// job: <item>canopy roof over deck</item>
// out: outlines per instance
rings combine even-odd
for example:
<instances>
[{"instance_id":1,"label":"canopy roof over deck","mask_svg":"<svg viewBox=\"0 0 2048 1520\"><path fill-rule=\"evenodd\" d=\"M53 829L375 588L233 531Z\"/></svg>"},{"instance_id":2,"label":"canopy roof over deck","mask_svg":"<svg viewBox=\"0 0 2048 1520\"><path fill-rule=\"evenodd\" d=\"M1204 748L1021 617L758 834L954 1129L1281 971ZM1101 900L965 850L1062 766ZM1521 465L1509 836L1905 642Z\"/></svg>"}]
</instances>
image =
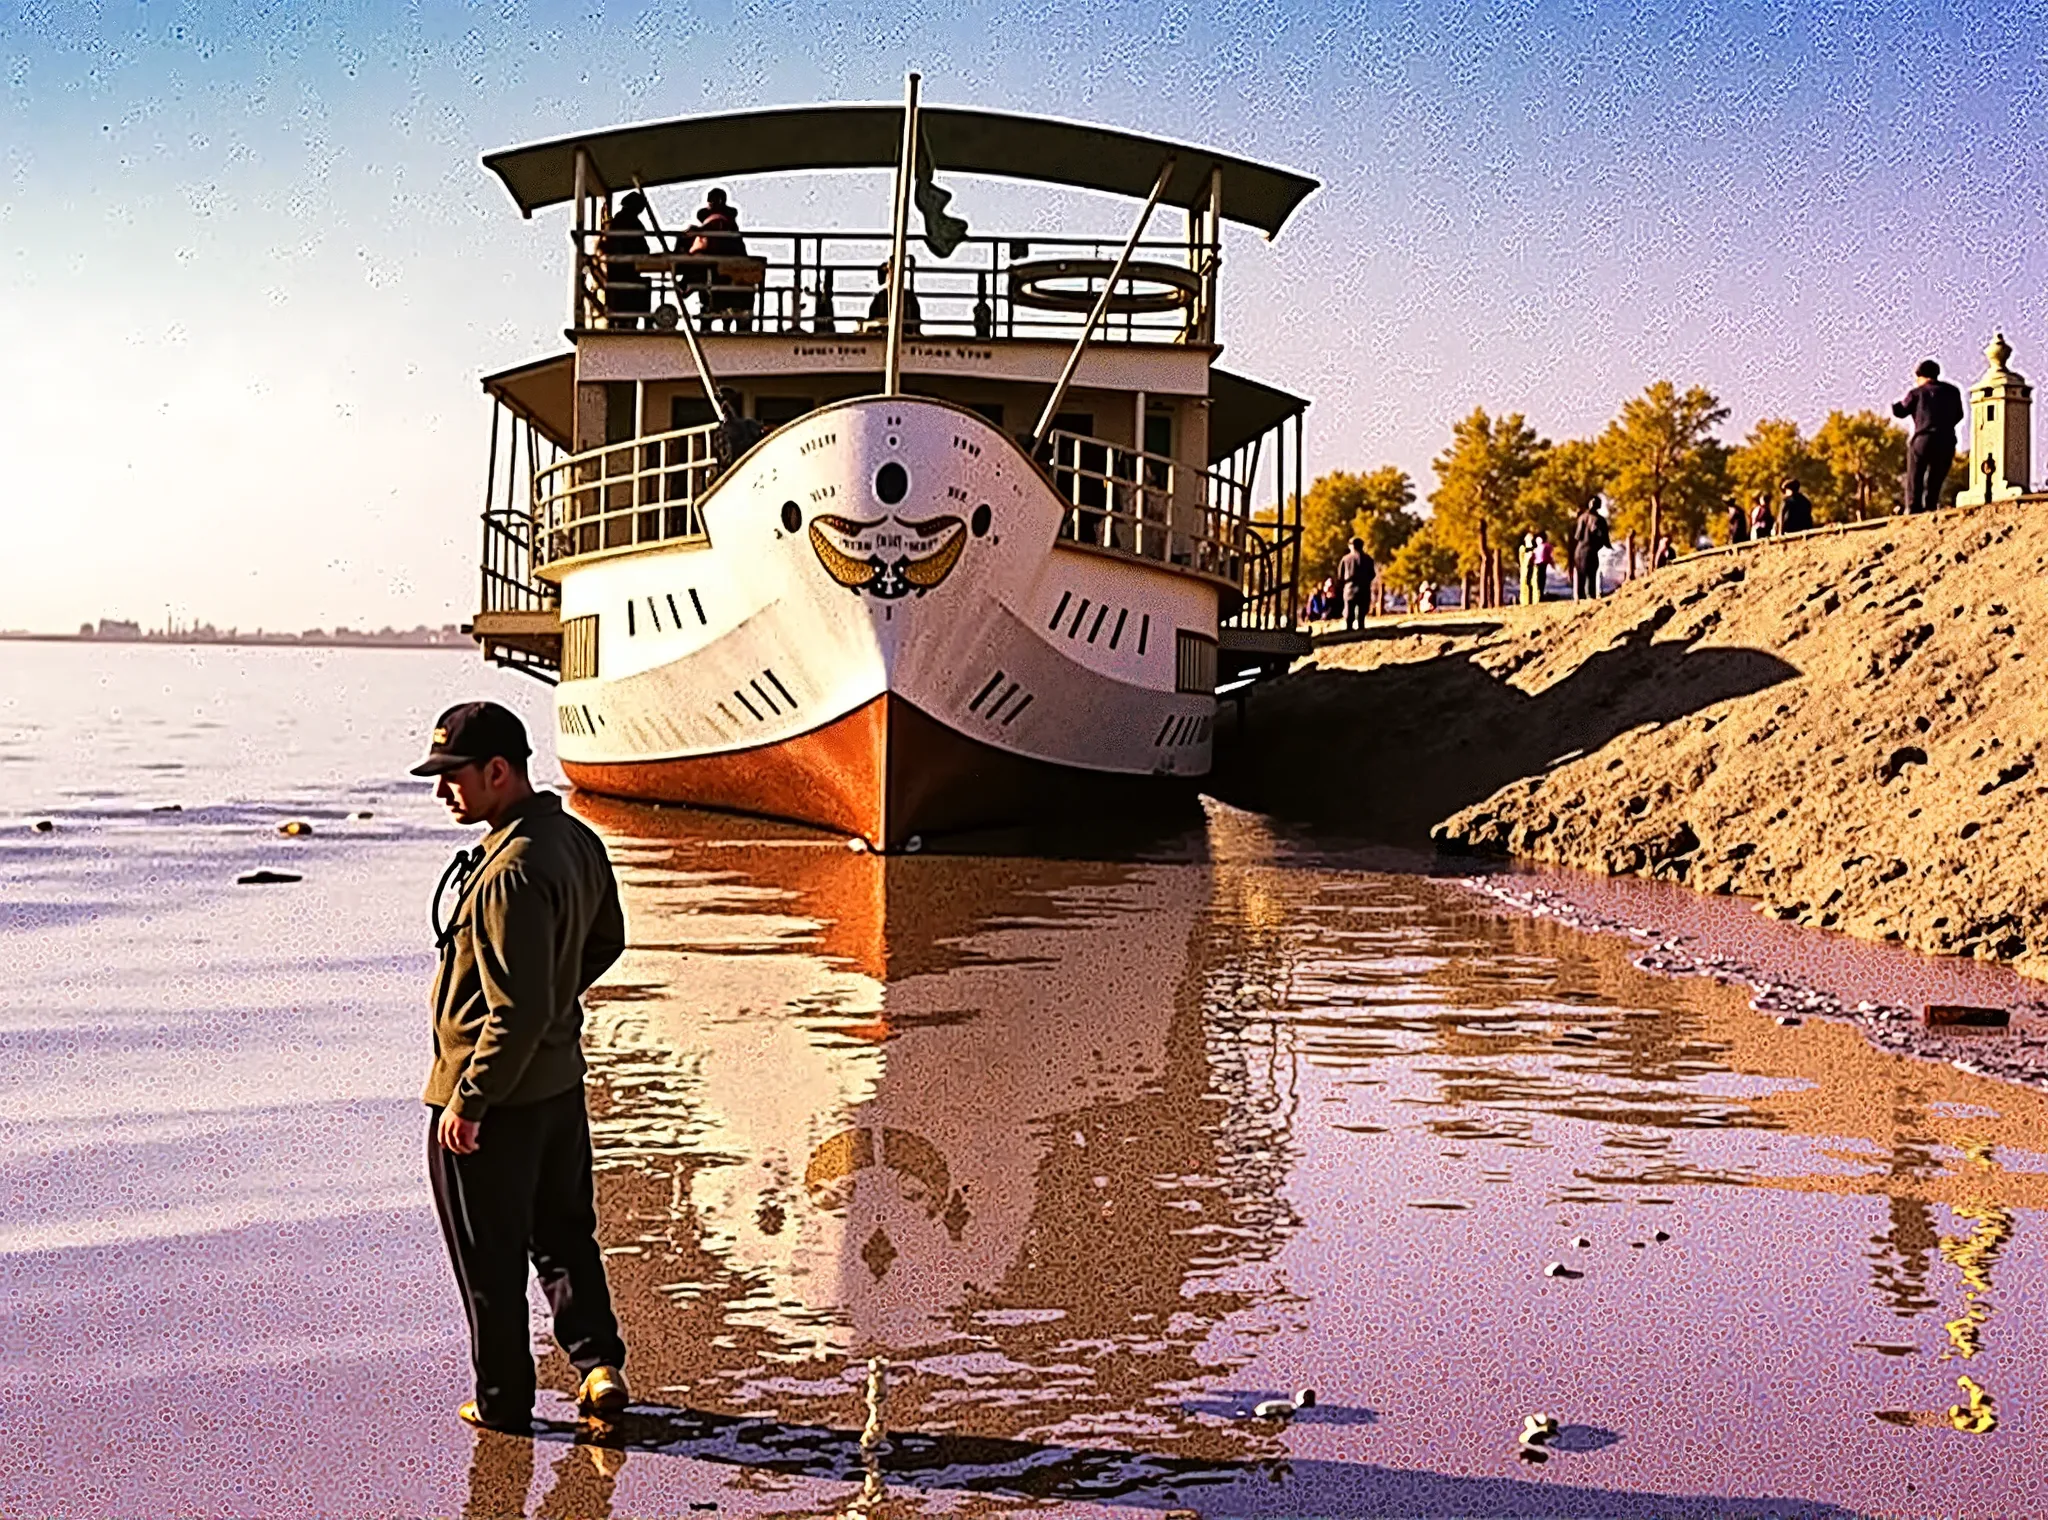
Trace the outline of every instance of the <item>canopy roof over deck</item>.
<instances>
[{"instance_id":1,"label":"canopy roof over deck","mask_svg":"<svg viewBox=\"0 0 2048 1520\"><path fill-rule=\"evenodd\" d=\"M575 197L575 156L580 148L602 187L625 189L760 173L895 168L901 151L903 109L901 105L836 104L693 116L581 134L487 154L482 163L500 177L524 214ZM1221 169L1222 215L1273 237L1319 182L1305 176L1203 148L1089 124L961 107L925 106L918 113L937 171L1028 180L1144 198L1149 194L1168 155L1177 162L1162 200L1188 209L1207 203L1211 171Z\"/></svg>"},{"instance_id":2,"label":"canopy roof over deck","mask_svg":"<svg viewBox=\"0 0 2048 1520\"><path fill-rule=\"evenodd\" d=\"M575 355L567 352L484 377L483 388L559 448L568 449L573 431ZM1214 367L1210 371L1209 463L1213 464L1306 408L1307 401L1277 388Z\"/></svg>"}]
</instances>

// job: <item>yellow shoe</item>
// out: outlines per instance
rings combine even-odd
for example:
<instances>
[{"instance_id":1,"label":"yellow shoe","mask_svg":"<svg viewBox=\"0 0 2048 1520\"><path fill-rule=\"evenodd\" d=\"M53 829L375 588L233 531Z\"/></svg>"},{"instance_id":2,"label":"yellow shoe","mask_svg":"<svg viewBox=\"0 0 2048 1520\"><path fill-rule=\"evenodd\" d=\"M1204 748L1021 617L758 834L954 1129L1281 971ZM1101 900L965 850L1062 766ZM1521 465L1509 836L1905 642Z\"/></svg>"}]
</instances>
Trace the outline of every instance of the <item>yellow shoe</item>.
<instances>
[{"instance_id":1,"label":"yellow shoe","mask_svg":"<svg viewBox=\"0 0 2048 1520\"><path fill-rule=\"evenodd\" d=\"M530 1435L533 1429L530 1416L511 1422L486 1420L476 1401L465 1401L457 1410L458 1418L476 1428L518 1435Z\"/></svg>"},{"instance_id":2,"label":"yellow shoe","mask_svg":"<svg viewBox=\"0 0 2048 1520\"><path fill-rule=\"evenodd\" d=\"M631 1395L622 1372L617 1368L602 1365L591 1370L583 1379L577 1395L578 1408L584 1412L606 1415L615 1414L625 1409L631 1402Z\"/></svg>"}]
</instances>

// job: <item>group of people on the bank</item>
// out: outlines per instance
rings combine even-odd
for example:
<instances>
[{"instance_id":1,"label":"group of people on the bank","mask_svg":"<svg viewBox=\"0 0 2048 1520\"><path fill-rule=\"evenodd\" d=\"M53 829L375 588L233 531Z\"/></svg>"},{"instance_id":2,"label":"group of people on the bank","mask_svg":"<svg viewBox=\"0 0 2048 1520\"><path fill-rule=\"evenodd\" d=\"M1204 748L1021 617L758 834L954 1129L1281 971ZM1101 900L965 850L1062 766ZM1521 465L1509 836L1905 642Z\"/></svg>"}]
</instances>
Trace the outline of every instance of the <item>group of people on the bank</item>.
<instances>
[{"instance_id":1,"label":"group of people on the bank","mask_svg":"<svg viewBox=\"0 0 2048 1520\"><path fill-rule=\"evenodd\" d=\"M1894 417L1912 419L1902 510L1916 515L1936 508L1957 452L1958 430L1966 414L1960 389L1940 377L1940 365L1930 358L1916 366L1914 387L1891 407ZM1563 544L1533 526L1525 531L1517 548L1518 602L1530 605L1547 599L1551 569L1561 561L1568 573L1573 601L1600 596L1602 555L1613 546L1603 499L1595 495L1581 508ZM1786 477L1775 507L1769 492L1758 492L1746 508L1740 501L1730 504L1724 524L1731 547L1809 531L1815 527L1814 505L1797 476ZM1371 604L1376 568L1361 539L1353 538L1335 573L1311 592L1305 612L1310 622L1342 619L1345 629L1360 628ZM1678 551L1668 534L1659 534L1649 553L1652 569L1673 563ZM1436 611L1437 588L1425 581L1408 600L1407 611Z\"/></svg>"}]
</instances>

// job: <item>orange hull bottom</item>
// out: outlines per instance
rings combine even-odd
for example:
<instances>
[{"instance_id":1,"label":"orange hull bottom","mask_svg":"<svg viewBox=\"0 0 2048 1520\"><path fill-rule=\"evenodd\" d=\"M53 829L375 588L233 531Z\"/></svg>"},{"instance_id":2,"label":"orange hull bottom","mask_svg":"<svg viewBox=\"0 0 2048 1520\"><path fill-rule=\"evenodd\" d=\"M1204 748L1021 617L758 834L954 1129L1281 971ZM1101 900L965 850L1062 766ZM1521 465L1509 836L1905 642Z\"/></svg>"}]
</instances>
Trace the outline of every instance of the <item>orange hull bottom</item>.
<instances>
[{"instance_id":1,"label":"orange hull bottom","mask_svg":"<svg viewBox=\"0 0 2048 1520\"><path fill-rule=\"evenodd\" d=\"M1017 757L952 731L898 696L881 696L826 726L790 740L725 754L644 762L604 763L564 762L564 772L578 788L605 796L697 806L806 823L857 836L879 849L901 849L912 837L1021 824L1099 806L1125 807L1188 797L1187 782L1164 778L1104 775Z\"/></svg>"}]
</instances>

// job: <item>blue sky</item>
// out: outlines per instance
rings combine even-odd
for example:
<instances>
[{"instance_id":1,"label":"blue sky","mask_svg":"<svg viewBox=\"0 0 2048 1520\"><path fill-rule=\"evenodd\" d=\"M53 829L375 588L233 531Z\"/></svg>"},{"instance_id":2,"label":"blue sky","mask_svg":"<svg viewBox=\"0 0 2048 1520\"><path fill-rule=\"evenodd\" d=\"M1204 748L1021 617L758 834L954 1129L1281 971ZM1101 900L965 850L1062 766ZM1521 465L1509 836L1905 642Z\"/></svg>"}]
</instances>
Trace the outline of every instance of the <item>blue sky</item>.
<instances>
[{"instance_id":1,"label":"blue sky","mask_svg":"<svg viewBox=\"0 0 2048 1520\"><path fill-rule=\"evenodd\" d=\"M0 12L0 420L12 572L0 586L0 626L61 628L103 614L289 626L453 620L469 611L487 414L476 376L558 347L566 280L560 212L523 221L476 159L492 148L620 121L767 104L899 97L905 68L922 69L929 98L1097 120L1219 146L1314 173L1325 185L1276 244L1234 234L1226 277L1226 363L1311 396L1309 470L1397 463L1423 483L1453 419L1477 405L1524 412L1550 437L1588 433L1652 379L1707 383L1732 409L1731 438L1767 414L1814 424L1830 407L1881 405L1927 353L1967 383L1995 326L2030 373L2048 356L2048 178L2037 170L2048 127L2048 25L2026 6L1810 3L1188 5L1040 0L1029 5L641 4L5 4ZM885 220L885 179L734 187L753 224ZM962 180L955 201L980 231L1042 226L1056 204L1043 193ZM1129 209L1090 197L1070 206L1076 224L1120 230Z\"/></svg>"}]
</instances>

